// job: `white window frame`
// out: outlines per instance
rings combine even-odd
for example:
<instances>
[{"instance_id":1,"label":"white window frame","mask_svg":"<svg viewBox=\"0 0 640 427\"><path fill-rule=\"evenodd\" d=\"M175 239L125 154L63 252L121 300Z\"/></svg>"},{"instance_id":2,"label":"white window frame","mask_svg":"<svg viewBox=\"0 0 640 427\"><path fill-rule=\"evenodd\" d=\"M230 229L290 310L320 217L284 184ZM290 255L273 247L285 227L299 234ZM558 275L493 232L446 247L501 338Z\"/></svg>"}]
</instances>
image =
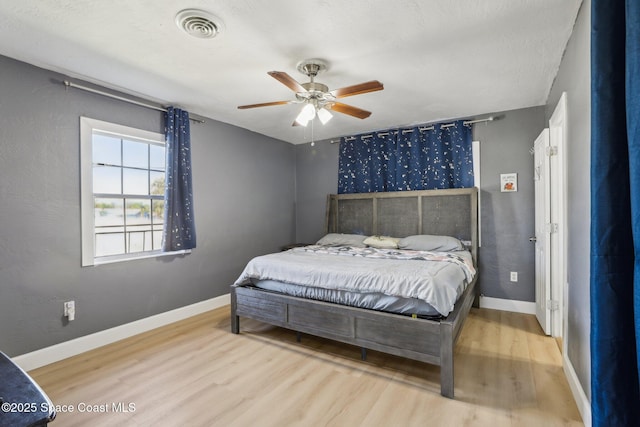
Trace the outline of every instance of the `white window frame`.
<instances>
[{"instance_id":1,"label":"white window frame","mask_svg":"<svg viewBox=\"0 0 640 427\"><path fill-rule=\"evenodd\" d=\"M134 128L81 116L80 121L80 131L81 193L81 226L82 248L82 266L89 266L170 255L189 253L189 250L165 252L161 250L157 250L97 257L95 255L95 238L93 178L93 135L95 131L123 136L131 140L165 145L165 136L159 133Z\"/></svg>"}]
</instances>

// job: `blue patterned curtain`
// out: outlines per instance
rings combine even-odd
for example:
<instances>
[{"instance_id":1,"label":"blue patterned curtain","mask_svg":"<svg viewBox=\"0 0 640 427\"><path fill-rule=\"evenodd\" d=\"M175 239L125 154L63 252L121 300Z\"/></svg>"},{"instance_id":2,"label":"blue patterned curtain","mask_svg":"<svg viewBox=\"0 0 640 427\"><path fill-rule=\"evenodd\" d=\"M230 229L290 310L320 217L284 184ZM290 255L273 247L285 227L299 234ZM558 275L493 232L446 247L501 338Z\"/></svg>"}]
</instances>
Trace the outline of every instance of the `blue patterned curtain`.
<instances>
[{"instance_id":1,"label":"blue patterned curtain","mask_svg":"<svg viewBox=\"0 0 640 427\"><path fill-rule=\"evenodd\" d=\"M637 426L640 419L640 353L638 348L640 343L640 47L640 3L636 0L618 1L592 0L591 57L591 270L590 278L591 294L591 398L593 426Z\"/></svg>"},{"instance_id":2,"label":"blue patterned curtain","mask_svg":"<svg viewBox=\"0 0 640 427\"><path fill-rule=\"evenodd\" d=\"M163 251L172 251L196 248L196 238L194 214L192 186L190 131L189 113L185 111L169 106L165 118L165 123L167 159L165 197L163 247Z\"/></svg>"},{"instance_id":3,"label":"blue patterned curtain","mask_svg":"<svg viewBox=\"0 0 640 427\"><path fill-rule=\"evenodd\" d=\"M461 121L457 121L444 127L440 124L433 125L433 130L423 130L419 127L400 130L390 130L373 134L342 138L340 147L339 162L338 193L357 193L473 187L472 131Z\"/></svg>"}]
</instances>

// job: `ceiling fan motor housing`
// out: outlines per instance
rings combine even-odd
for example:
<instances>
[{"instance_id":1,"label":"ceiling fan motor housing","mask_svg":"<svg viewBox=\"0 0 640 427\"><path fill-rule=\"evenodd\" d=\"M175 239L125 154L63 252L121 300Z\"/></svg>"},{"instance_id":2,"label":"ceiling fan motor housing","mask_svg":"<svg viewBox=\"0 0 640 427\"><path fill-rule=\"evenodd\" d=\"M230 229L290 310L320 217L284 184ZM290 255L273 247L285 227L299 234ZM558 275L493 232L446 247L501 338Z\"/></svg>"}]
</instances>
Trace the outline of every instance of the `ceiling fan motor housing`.
<instances>
[{"instance_id":1,"label":"ceiling fan motor housing","mask_svg":"<svg viewBox=\"0 0 640 427\"><path fill-rule=\"evenodd\" d=\"M296 93L296 97L299 101L310 102L317 108L330 107L333 102L335 102L335 99L330 92L327 85L313 81L304 83L300 84L308 91Z\"/></svg>"},{"instance_id":2,"label":"ceiling fan motor housing","mask_svg":"<svg viewBox=\"0 0 640 427\"><path fill-rule=\"evenodd\" d=\"M300 84L309 92L315 92L324 93L329 91L327 86L321 83L317 82L309 82L305 83Z\"/></svg>"}]
</instances>

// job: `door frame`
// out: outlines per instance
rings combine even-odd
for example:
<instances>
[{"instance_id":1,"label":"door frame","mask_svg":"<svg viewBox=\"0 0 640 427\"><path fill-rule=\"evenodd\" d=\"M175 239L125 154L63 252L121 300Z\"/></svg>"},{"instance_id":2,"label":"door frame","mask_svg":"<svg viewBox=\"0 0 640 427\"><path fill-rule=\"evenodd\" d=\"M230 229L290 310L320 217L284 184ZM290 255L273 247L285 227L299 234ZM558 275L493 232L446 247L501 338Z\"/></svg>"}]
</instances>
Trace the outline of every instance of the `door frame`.
<instances>
[{"instance_id":1,"label":"door frame","mask_svg":"<svg viewBox=\"0 0 640 427\"><path fill-rule=\"evenodd\" d=\"M551 199L551 223L557 224L557 232L551 234L552 277L551 288L551 298L558 303L558 310L551 310L552 336L562 338L566 336L568 311L566 304L568 300L568 290L566 264L567 256L567 205L566 200L567 194L566 161L567 123L567 93L563 92L549 120L550 146L557 150L556 154L551 157L550 173ZM563 340L563 353L566 352L566 340Z\"/></svg>"}]
</instances>

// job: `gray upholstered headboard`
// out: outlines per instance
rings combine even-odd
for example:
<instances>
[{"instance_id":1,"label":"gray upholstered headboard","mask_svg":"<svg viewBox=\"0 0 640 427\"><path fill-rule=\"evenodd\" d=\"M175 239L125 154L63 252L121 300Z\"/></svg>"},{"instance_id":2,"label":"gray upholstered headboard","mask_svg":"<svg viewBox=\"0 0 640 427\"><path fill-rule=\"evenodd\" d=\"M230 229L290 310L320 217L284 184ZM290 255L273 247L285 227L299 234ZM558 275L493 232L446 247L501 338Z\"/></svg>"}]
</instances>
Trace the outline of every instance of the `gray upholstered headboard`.
<instances>
[{"instance_id":1,"label":"gray upholstered headboard","mask_svg":"<svg viewBox=\"0 0 640 427\"><path fill-rule=\"evenodd\" d=\"M444 235L456 237L463 241L470 242L470 248L474 259L477 263L478 232L477 215L477 188L472 188L458 189L408 191L329 195L327 200L326 229L327 233L341 233L403 237L410 235L421 234Z\"/></svg>"}]
</instances>

